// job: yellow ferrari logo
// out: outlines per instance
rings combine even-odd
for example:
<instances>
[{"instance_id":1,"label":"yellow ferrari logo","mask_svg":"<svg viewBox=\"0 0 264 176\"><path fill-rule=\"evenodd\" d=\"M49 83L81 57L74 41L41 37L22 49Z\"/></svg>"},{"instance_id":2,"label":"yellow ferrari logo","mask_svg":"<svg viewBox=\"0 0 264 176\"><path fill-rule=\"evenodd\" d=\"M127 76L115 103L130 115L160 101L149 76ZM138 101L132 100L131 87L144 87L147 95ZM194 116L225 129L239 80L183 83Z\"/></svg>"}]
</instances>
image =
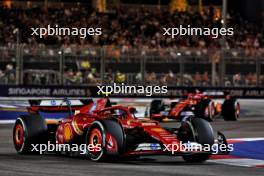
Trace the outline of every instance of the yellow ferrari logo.
<instances>
[{"instance_id":1,"label":"yellow ferrari logo","mask_svg":"<svg viewBox=\"0 0 264 176\"><path fill-rule=\"evenodd\" d=\"M150 129L155 132L161 132L165 130L161 128L156 128L158 127Z\"/></svg>"},{"instance_id":2,"label":"yellow ferrari logo","mask_svg":"<svg viewBox=\"0 0 264 176\"><path fill-rule=\"evenodd\" d=\"M72 130L70 124L66 124L64 128L64 138L65 142L69 142L72 138L73 137Z\"/></svg>"}]
</instances>

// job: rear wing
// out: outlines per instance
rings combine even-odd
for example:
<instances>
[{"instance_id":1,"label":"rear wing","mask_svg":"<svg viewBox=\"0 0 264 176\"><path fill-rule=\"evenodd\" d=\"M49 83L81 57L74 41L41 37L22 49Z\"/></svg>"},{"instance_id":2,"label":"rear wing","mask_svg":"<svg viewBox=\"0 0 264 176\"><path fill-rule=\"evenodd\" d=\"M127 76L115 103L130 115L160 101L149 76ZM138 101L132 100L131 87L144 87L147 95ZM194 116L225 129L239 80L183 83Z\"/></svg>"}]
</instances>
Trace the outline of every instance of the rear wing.
<instances>
[{"instance_id":1,"label":"rear wing","mask_svg":"<svg viewBox=\"0 0 264 176\"><path fill-rule=\"evenodd\" d=\"M44 99L40 100L29 100L30 107L28 107L28 111L31 112L45 111L50 112L57 112L68 111L70 106L72 110L76 110L81 108L85 106L93 103L93 100L91 99Z\"/></svg>"},{"instance_id":2,"label":"rear wing","mask_svg":"<svg viewBox=\"0 0 264 176\"><path fill-rule=\"evenodd\" d=\"M40 99L30 100L28 101L30 105L27 109L28 113L33 114L38 114L46 120L47 124L57 124L59 120L67 118L71 116L85 107L89 107L93 105L94 103L92 99L69 99L65 98L63 99Z\"/></svg>"},{"instance_id":3,"label":"rear wing","mask_svg":"<svg viewBox=\"0 0 264 176\"><path fill-rule=\"evenodd\" d=\"M36 99L32 100L28 100L31 107L32 106L46 107L53 106L51 107L58 106L67 106L67 102L66 103L65 99L45 99L39 100L41 99L37 100ZM70 99L66 100L70 103L71 106L82 106L90 104L90 103L94 101L91 99Z\"/></svg>"},{"instance_id":4,"label":"rear wing","mask_svg":"<svg viewBox=\"0 0 264 176\"><path fill-rule=\"evenodd\" d=\"M189 93L199 94L212 98L227 98L225 97L229 95L232 96L232 94L228 91L222 91L210 89L211 90L198 91L200 90L186 92L188 93L183 97L188 96Z\"/></svg>"},{"instance_id":5,"label":"rear wing","mask_svg":"<svg viewBox=\"0 0 264 176\"><path fill-rule=\"evenodd\" d=\"M104 108L112 106L112 105L116 103L111 103L109 99L107 98L103 98L96 100L98 101L94 101L91 99L69 99L66 98L62 99L51 99L33 100L29 100L30 105L27 109L30 114L39 114L46 119L52 119L60 119L65 118L77 113L85 113L92 114L94 111L103 109Z\"/></svg>"}]
</instances>

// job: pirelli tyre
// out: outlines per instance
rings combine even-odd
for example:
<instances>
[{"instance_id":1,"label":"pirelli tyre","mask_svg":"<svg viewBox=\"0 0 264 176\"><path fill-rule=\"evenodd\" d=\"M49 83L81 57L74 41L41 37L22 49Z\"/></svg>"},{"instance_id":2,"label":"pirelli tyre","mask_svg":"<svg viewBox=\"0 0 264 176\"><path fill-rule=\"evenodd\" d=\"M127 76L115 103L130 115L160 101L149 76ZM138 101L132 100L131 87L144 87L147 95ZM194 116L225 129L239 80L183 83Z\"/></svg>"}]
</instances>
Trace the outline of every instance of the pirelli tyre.
<instances>
[{"instance_id":1,"label":"pirelli tyre","mask_svg":"<svg viewBox=\"0 0 264 176\"><path fill-rule=\"evenodd\" d=\"M14 146L16 150L19 154L34 154L38 151L33 150L32 144L41 144L46 142L47 134L47 125L45 121L41 116L37 115L23 115L16 119L16 121L13 130L13 140Z\"/></svg>"},{"instance_id":2,"label":"pirelli tyre","mask_svg":"<svg viewBox=\"0 0 264 176\"><path fill-rule=\"evenodd\" d=\"M213 117L215 116L215 111L214 102L212 100L208 99L202 99L200 103L196 105L195 110L195 116L201 118L202 118L210 122L213 121Z\"/></svg>"},{"instance_id":3,"label":"pirelli tyre","mask_svg":"<svg viewBox=\"0 0 264 176\"><path fill-rule=\"evenodd\" d=\"M125 137L124 132L122 127L117 121L108 119L104 119L106 120L97 121L93 122L93 123L87 131L85 139L86 145L86 146L90 146L87 150L87 157L93 161L101 161L106 159L110 157L111 156L119 156L124 150Z\"/></svg>"},{"instance_id":4,"label":"pirelli tyre","mask_svg":"<svg viewBox=\"0 0 264 176\"><path fill-rule=\"evenodd\" d=\"M151 101L149 112L150 118L152 118L154 114L160 114L161 112L161 111L165 110L164 104L163 100L157 99L156 100L152 100L152 103ZM153 118L155 120L162 121L162 118L157 118L159 119Z\"/></svg>"},{"instance_id":5,"label":"pirelli tyre","mask_svg":"<svg viewBox=\"0 0 264 176\"><path fill-rule=\"evenodd\" d=\"M188 121L184 122L183 123L180 128L178 133L178 137L183 143L190 142L196 142L202 145L208 145L212 146L214 143L214 134L211 126L209 122L203 119L199 118L192 118ZM193 154L183 155L182 158L187 162L203 162L209 159L211 155L211 153L197 153Z\"/></svg>"},{"instance_id":6,"label":"pirelli tyre","mask_svg":"<svg viewBox=\"0 0 264 176\"><path fill-rule=\"evenodd\" d=\"M164 111L164 105L163 100L155 99L157 100L153 100L150 105L150 115L155 114L159 114L163 109Z\"/></svg>"},{"instance_id":7,"label":"pirelli tyre","mask_svg":"<svg viewBox=\"0 0 264 176\"><path fill-rule=\"evenodd\" d=\"M229 98L231 99L227 99L223 102L222 107L222 111L221 113L224 120L229 121L237 121L240 115L240 105L236 98Z\"/></svg>"}]
</instances>

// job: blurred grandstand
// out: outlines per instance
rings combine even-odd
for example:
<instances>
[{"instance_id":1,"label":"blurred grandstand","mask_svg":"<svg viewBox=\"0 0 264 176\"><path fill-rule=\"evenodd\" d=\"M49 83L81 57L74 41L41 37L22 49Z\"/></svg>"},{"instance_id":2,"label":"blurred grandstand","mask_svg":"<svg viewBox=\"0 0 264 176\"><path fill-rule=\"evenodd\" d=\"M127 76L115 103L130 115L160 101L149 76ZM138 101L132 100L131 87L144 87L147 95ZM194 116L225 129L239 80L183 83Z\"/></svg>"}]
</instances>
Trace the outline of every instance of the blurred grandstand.
<instances>
[{"instance_id":1,"label":"blurred grandstand","mask_svg":"<svg viewBox=\"0 0 264 176\"><path fill-rule=\"evenodd\" d=\"M240 14L229 12L226 18L225 26L233 27L235 32L234 36L224 37L214 39L210 36L188 36L172 39L162 35L162 27L180 26L179 24L190 24L195 27L219 27L223 25L220 12L218 7L211 5L199 10L189 7L181 11L172 11L168 6L128 5L108 6L103 10L99 10L89 5L80 3L58 3L48 6L27 3L2 4L0 10L0 84L23 85L95 85L103 83L122 82L130 84L158 84L176 86L264 86L264 31L263 24L251 22L244 19ZM46 36L41 39L31 35L31 27L47 26L47 24L71 27L101 27L103 31L103 36L92 36L82 39L77 36Z\"/></svg>"}]
</instances>

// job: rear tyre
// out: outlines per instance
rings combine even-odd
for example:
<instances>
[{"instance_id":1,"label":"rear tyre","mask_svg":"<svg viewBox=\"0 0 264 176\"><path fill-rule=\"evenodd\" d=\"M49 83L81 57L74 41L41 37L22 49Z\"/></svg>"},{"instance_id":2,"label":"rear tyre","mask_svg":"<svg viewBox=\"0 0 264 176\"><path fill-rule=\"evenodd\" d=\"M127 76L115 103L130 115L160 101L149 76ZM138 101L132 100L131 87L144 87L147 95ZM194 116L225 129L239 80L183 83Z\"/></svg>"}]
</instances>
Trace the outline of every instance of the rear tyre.
<instances>
[{"instance_id":1,"label":"rear tyre","mask_svg":"<svg viewBox=\"0 0 264 176\"><path fill-rule=\"evenodd\" d=\"M164 105L163 101L158 99L159 100L154 100L151 102L150 109L150 115L154 114L158 114L164 109Z\"/></svg>"},{"instance_id":2,"label":"rear tyre","mask_svg":"<svg viewBox=\"0 0 264 176\"><path fill-rule=\"evenodd\" d=\"M13 130L13 140L14 146L16 150L19 154L25 154L32 153L30 154L36 153L36 151L32 151L33 147L32 148L32 144L38 144L45 143L47 140L47 125L45 121L41 116L37 115L23 115L18 118L15 123Z\"/></svg>"},{"instance_id":3,"label":"rear tyre","mask_svg":"<svg viewBox=\"0 0 264 176\"><path fill-rule=\"evenodd\" d=\"M197 106L196 104L195 113L196 117L202 118L210 122L213 121L213 118L215 114L215 110L214 103L212 100L209 99L206 99L202 100Z\"/></svg>"},{"instance_id":4,"label":"rear tyre","mask_svg":"<svg viewBox=\"0 0 264 176\"><path fill-rule=\"evenodd\" d=\"M196 142L203 145L208 145L212 146L214 143L214 136L212 128L209 122L203 119L199 118L193 118L189 121L185 122L184 123L180 128L178 137L183 143L186 142ZM211 155L211 153L198 153L196 154L185 155L181 157L187 162L203 162L209 159Z\"/></svg>"},{"instance_id":5,"label":"rear tyre","mask_svg":"<svg viewBox=\"0 0 264 176\"><path fill-rule=\"evenodd\" d=\"M156 114L160 114L160 112L164 110L164 104L162 100L156 99L158 100L152 100L151 104L150 105L150 109L149 113L151 119L153 115ZM161 120L163 119L158 119L152 118L155 120L163 121Z\"/></svg>"},{"instance_id":6,"label":"rear tyre","mask_svg":"<svg viewBox=\"0 0 264 176\"><path fill-rule=\"evenodd\" d=\"M225 100L222 105L222 115L224 120L229 121L237 121L240 115L240 106L239 102L235 99L231 98L232 99Z\"/></svg>"}]
</instances>

